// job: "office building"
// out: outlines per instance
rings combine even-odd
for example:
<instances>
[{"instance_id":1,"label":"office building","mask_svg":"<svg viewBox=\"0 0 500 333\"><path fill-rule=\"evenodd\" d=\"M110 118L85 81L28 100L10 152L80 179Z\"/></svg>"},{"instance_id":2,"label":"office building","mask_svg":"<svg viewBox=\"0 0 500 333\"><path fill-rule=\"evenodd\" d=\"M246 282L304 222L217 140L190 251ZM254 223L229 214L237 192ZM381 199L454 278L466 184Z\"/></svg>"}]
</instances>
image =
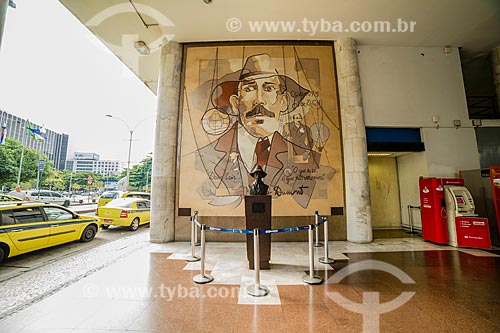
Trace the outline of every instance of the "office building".
<instances>
[{"instance_id":1,"label":"office building","mask_svg":"<svg viewBox=\"0 0 500 333\"><path fill-rule=\"evenodd\" d=\"M47 139L39 142L36 141L26 132L27 120L6 112L7 111L0 111L0 123L6 125L7 138L15 139L19 141L27 147L34 149L46 155L50 161L53 161L55 169L61 170L65 169L68 147L69 135L62 133L58 133L45 127ZM37 124L30 121L31 125L36 128L42 128L42 125Z\"/></svg>"},{"instance_id":2,"label":"office building","mask_svg":"<svg viewBox=\"0 0 500 333\"><path fill-rule=\"evenodd\" d=\"M119 176L124 168L123 163L119 161L113 160L100 160L100 156L95 153L91 153L75 152L72 159L68 160L66 164L66 169L75 172L82 172L95 173L100 174L104 176Z\"/></svg>"}]
</instances>

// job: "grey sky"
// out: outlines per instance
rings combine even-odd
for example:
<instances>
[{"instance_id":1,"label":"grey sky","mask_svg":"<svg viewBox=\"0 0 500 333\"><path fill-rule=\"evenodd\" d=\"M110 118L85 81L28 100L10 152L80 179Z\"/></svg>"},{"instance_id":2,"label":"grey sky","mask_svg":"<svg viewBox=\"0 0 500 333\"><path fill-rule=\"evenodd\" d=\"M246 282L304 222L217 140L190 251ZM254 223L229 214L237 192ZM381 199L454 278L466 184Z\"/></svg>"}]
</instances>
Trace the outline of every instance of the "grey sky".
<instances>
[{"instance_id":1,"label":"grey sky","mask_svg":"<svg viewBox=\"0 0 500 333\"><path fill-rule=\"evenodd\" d=\"M127 161L129 133L125 125L119 121L105 117L105 114L112 114L125 120L132 128L142 120L148 118L139 125L134 133L131 160L133 164L140 162L148 153L153 151L156 96L136 77L93 35L56 0L17 0L17 9L8 9L2 45L0 51L0 109L24 118L60 133L67 133L70 137L68 159L74 151L98 153L102 159Z\"/></svg>"}]
</instances>

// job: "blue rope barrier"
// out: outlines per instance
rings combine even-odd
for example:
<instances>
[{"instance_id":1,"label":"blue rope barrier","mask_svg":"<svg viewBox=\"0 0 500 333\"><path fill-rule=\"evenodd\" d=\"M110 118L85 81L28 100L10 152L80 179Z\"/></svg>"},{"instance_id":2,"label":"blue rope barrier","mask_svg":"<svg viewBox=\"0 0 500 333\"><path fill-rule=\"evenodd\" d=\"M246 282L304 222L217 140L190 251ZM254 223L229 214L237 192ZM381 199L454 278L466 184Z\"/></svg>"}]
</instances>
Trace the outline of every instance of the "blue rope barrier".
<instances>
[{"instance_id":1,"label":"blue rope barrier","mask_svg":"<svg viewBox=\"0 0 500 333\"><path fill-rule=\"evenodd\" d=\"M264 230L260 230L259 233L262 234L269 234L287 232L291 232L296 231L307 230L309 229L309 225L304 226L279 229Z\"/></svg>"},{"instance_id":2,"label":"blue rope barrier","mask_svg":"<svg viewBox=\"0 0 500 333\"><path fill-rule=\"evenodd\" d=\"M309 225L305 225L305 226L277 229L263 230L259 230L259 234L270 234L288 232L301 231L309 229ZM223 232L232 233L249 234L253 234L254 232L253 230L239 229L235 229L218 227L214 227L205 225L205 230ZM320 215L316 212L322 220L316 224L312 225L313 229L317 228L329 220L325 217ZM201 228L202 224L198 222L196 218L191 219Z\"/></svg>"},{"instance_id":3,"label":"blue rope barrier","mask_svg":"<svg viewBox=\"0 0 500 333\"><path fill-rule=\"evenodd\" d=\"M253 230L239 229L234 229L218 227L205 226L205 228L206 230L215 231L232 233L249 234L253 234Z\"/></svg>"},{"instance_id":4,"label":"blue rope barrier","mask_svg":"<svg viewBox=\"0 0 500 333\"><path fill-rule=\"evenodd\" d=\"M323 224L327 222L327 218L322 218L322 220L316 224L315 223L314 228L317 228Z\"/></svg>"}]
</instances>

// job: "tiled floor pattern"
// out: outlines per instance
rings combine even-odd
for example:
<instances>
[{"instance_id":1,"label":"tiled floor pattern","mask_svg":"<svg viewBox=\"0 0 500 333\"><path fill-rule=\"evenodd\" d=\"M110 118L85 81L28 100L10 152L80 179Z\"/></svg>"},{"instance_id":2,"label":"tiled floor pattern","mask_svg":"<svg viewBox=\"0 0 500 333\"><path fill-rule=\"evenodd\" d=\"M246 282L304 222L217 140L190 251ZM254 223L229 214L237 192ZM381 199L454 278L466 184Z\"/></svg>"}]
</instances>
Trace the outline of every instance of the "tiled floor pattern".
<instances>
[{"instance_id":1,"label":"tiled floor pattern","mask_svg":"<svg viewBox=\"0 0 500 333\"><path fill-rule=\"evenodd\" d=\"M480 250L458 250L426 243L417 238L378 240L370 244L357 245L344 242L331 242L330 254L339 261L329 269L317 263L317 274L327 278L356 263L364 264L369 260L376 260L397 268L409 276L416 283L403 283L393 275L380 270L366 270L352 272L338 283L325 283L314 286L304 285L300 279L307 269L307 243L272 243L272 271L262 271L262 282L270 287L272 295L259 300L257 304L246 304L245 286L253 279L253 272L246 268L244 243L207 243L207 268L214 277L214 282L204 285L195 285L191 279L199 273L196 263L187 263L182 259L191 251L187 243L152 244L80 280L74 284L0 322L0 332L194 332L198 331L215 332L361 332L364 325L376 325L377 317L363 318L361 314L348 310L352 303L361 304L376 293L380 303L390 302L406 291L415 295L405 304L379 316L380 332L500 332L500 257ZM345 298L345 303L334 301L335 292Z\"/></svg>"}]
</instances>

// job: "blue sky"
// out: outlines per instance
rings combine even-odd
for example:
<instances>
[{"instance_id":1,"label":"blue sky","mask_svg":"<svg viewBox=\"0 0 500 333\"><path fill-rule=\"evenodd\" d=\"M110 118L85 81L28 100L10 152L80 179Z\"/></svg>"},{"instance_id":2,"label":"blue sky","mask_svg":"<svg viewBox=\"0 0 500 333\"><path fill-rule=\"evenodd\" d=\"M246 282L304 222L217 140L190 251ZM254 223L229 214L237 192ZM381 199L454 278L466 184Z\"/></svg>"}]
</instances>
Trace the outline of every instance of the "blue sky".
<instances>
[{"instance_id":1,"label":"blue sky","mask_svg":"<svg viewBox=\"0 0 500 333\"><path fill-rule=\"evenodd\" d=\"M47 128L70 136L69 159L74 151L98 153L102 159L127 161L129 133L125 125L119 121L105 117L108 113L124 119L132 128L146 118L135 130L132 148L132 165L141 161L148 153L153 151L156 104L156 96L62 5L56 0L17 0L17 9L8 9L2 45L0 51L0 109L30 120Z\"/></svg>"}]
</instances>

